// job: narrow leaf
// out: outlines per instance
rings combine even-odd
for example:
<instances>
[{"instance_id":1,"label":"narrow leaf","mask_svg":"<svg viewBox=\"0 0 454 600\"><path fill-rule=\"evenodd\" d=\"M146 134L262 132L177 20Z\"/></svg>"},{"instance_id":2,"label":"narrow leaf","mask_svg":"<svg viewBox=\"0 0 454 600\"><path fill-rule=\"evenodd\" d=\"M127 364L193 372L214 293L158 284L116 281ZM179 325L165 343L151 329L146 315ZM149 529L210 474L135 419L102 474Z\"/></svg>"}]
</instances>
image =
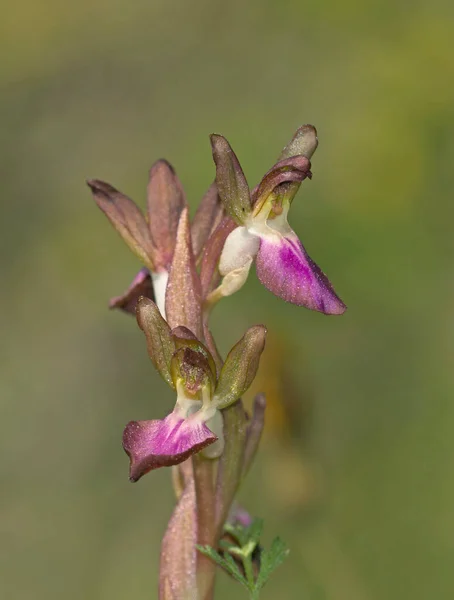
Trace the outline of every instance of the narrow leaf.
<instances>
[{"instance_id":1,"label":"narrow leaf","mask_svg":"<svg viewBox=\"0 0 454 600\"><path fill-rule=\"evenodd\" d=\"M247 588L248 588L247 582L235 564L236 569L231 567L231 563L222 557L219 553L209 546L201 546L197 545L196 547L198 551L207 556L222 568L236 580Z\"/></svg>"},{"instance_id":2,"label":"narrow leaf","mask_svg":"<svg viewBox=\"0 0 454 600\"><path fill-rule=\"evenodd\" d=\"M258 590L262 588L266 583L274 570L281 565L289 553L289 551L285 543L279 538L275 538L272 543L270 549L262 551L261 558L261 567L256 582L256 589Z\"/></svg>"},{"instance_id":3,"label":"narrow leaf","mask_svg":"<svg viewBox=\"0 0 454 600\"><path fill-rule=\"evenodd\" d=\"M248 585L247 581L242 574L237 564L234 559L230 554L226 553L225 556L225 560L228 564L229 568L229 573L233 576L234 576L236 580L242 582L243 584L244 585L248 587Z\"/></svg>"}]
</instances>

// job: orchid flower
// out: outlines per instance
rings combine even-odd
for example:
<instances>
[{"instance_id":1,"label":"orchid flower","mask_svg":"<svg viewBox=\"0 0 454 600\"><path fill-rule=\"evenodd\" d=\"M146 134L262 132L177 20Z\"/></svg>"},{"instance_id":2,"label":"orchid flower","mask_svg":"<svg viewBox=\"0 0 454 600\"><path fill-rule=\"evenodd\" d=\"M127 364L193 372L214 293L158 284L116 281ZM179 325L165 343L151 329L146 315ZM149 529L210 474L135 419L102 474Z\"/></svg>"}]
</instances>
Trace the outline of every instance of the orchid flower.
<instances>
[{"instance_id":1,"label":"orchid flower","mask_svg":"<svg viewBox=\"0 0 454 600\"><path fill-rule=\"evenodd\" d=\"M253 261L255 259L258 278L264 286L277 296L289 302L327 314L342 314L347 308L336 294L330 282L314 261L310 258L295 232L291 229L287 219L291 203L303 179L312 177L310 159L318 144L315 128L309 124L299 128L290 142L284 149L279 160L264 177L260 183L251 193L238 159L226 139L219 135L211 135L213 155L216 166L216 180L220 196L226 211L238 226L227 237L219 262L219 272L224 278L220 286L213 292L211 299L216 300L221 296L230 295L244 284Z\"/></svg>"},{"instance_id":2,"label":"orchid flower","mask_svg":"<svg viewBox=\"0 0 454 600\"><path fill-rule=\"evenodd\" d=\"M171 330L155 303L148 298L140 297L137 307L137 317L140 328L144 331L151 360L162 377L176 392L176 402L173 410L164 420L132 421L124 429L123 446L130 459L130 480L135 481L151 470L164 466L179 464L195 453L202 451L205 458L218 458L222 453L224 447L222 410L234 404L250 386L258 369L259 359L264 347L266 331L262 325L252 326L230 352L217 377L214 359L209 351L187 327L180 326Z\"/></svg>"},{"instance_id":3,"label":"orchid flower","mask_svg":"<svg viewBox=\"0 0 454 600\"><path fill-rule=\"evenodd\" d=\"M154 300L165 315L165 296L169 273L174 254L178 224L182 213L187 205L183 187L172 166L166 160L158 160L150 169L147 190L147 210L145 215L131 199L109 184L100 180L91 180L87 181L97 205L104 213L120 235L144 266L134 278L131 284L124 293L111 299L109 303L109 308L119 308L134 315L138 299L141 295ZM192 223L191 229L192 243L196 257L199 256L209 235L218 224L222 216L223 208L219 201L216 185L212 184L203 197Z\"/></svg>"}]
</instances>

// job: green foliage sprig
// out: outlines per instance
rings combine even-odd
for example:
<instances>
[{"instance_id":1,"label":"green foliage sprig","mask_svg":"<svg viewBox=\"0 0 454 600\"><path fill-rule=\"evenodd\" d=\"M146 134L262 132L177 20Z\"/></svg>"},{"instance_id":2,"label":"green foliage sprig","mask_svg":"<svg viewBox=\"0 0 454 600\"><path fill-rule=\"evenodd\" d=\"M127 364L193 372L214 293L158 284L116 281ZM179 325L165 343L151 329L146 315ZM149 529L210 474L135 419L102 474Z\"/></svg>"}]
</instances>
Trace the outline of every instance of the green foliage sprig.
<instances>
[{"instance_id":1,"label":"green foliage sprig","mask_svg":"<svg viewBox=\"0 0 454 600\"><path fill-rule=\"evenodd\" d=\"M289 552L285 543L278 537L273 540L269 549L265 549L259 544L263 529L263 519L255 519L247 528L239 524L234 525L227 523L224 529L224 537L220 543L220 552L209 546L197 546L198 551L210 558L225 571L248 590L251 600L257 600L261 590L268 580L274 570L283 563ZM225 539L226 535L229 539Z\"/></svg>"}]
</instances>

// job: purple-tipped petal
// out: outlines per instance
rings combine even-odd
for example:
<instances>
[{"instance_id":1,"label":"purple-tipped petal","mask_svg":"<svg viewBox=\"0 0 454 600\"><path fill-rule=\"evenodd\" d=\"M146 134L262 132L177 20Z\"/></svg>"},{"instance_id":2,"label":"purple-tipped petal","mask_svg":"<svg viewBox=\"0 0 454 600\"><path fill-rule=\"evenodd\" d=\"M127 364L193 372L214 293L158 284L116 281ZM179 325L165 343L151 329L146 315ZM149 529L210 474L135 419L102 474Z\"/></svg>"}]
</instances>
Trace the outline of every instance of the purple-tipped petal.
<instances>
[{"instance_id":1,"label":"purple-tipped petal","mask_svg":"<svg viewBox=\"0 0 454 600\"><path fill-rule=\"evenodd\" d=\"M135 315L138 299L142 296L154 300L154 295L153 286L150 273L147 268L142 268L135 277L129 287L122 295L114 297L109 301L109 308L111 309L118 308L128 313Z\"/></svg>"},{"instance_id":2,"label":"purple-tipped petal","mask_svg":"<svg viewBox=\"0 0 454 600\"><path fill-rule=\"evenodd\" d=\"M178 464L182 462L205 447L215 442L217 439L197 413L185 419L173 413L162 420L140 421L131 421L126 427L123 434L123 447L130 459L130 480L134 482L139 480L143 475L156 468Z\"/></svg>"},{"instance_id":3,"label":"purple-tipped petal","mask_svg":"<svg viewBox=\"0 0 454 600\"><path fill-rule=\"evenodd\" d=\"M341 314L345 312L346 306L336 294L327 277L308 255L295 233L285 236L276 235L269 238L261 237L260 247L256 261L257 275L262 284L274 294L288 302L327 314Z\"/></svg>"}]
</instances>

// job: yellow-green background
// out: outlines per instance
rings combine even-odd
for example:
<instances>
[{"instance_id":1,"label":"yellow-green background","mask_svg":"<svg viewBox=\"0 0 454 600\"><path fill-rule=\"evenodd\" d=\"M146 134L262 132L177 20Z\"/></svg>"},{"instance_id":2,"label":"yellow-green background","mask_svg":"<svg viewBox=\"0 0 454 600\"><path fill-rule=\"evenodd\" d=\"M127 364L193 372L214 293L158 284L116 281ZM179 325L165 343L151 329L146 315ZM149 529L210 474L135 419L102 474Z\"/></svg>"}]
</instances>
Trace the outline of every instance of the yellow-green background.
<instances>
[{"instance_id":1,"label":"yellow-green background","mask_svg":"<svg viewBox=\"0 0 454 600\"><path fill-rule=\"evenodd\" d=\"M303 405L310 386L311 416L287 438L275 429L266 440L251 478L241 492L242 503L266 520L265 541L280 533L293 552L264 590L263 599L314 600L447 600L454 597L454 412L452 374L454 321L453 245L454 77L454 10L450 1L257 1L81 0L74 2L24 0L3 5L0 24L1 320L1 399L0 596L6 600L115 600L156 598L159 542L174 503L167 470L160 470L132 486L127 479L127 459L121 448L121 429L130 418L159 418L172 408L172 397L151 366L134 320L106 310L107 298L123 290L139 266L93 203L84 182L87 177L104 178L142 203L150 164L164 156L176 166L193 207L214 175L207 134L216 131L229 137L252 184L259 180L298 125L309 121L318 127L320 145L313 161L314 180L305 182L289 217L312 256L325 270L350 309L342 318L328 318L278 301L251 277L244 290L215 309L214 330L224 351L253 323L265 322L279 344L289 344L288 368ZM246 597L237 585L222 577L217 598Z\"/></svg>"}]
</instances>

